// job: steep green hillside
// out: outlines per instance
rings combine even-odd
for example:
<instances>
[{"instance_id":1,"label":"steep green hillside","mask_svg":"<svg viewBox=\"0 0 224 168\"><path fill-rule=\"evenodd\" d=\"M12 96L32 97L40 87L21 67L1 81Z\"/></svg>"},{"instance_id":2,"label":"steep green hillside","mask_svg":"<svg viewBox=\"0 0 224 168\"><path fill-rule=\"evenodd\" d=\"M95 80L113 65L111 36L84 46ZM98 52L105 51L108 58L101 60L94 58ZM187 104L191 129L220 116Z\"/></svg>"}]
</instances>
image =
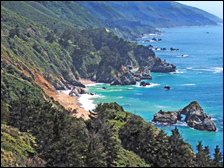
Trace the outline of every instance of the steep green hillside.
<instances>
[{"instance_id":1,"label":"steep green hillside","mask_svg":"<svg viewBox=\"0 0 224 168\"><path fill-rule=\"evenodd\" d=\"M71 28L75 26L75 25L69 22L65 22L54 15L51 14L53 13L49 11L45 8L44 10L42 6L40 11L40 9L38 5L34 7L28 3L21 1L1 1L1 5L11 10L19 15L20 15L24 16L33 21L53 30L57 28L58 30L62 31L68 28ZM50 16L49 14L50 12ZM36 7L38 8L35 8Z\"/></svg>"},{"instance_id":2,"label":"steep green hillside","mask_svg":"<svg viewBox=\"0 0 224 168\"><path fill-rule=\"evenodd\" d=\"M120 84L134 84L135 80L129 70L124 67L128 65L139 66L148 66L152 68L156 65L163 65L163 63L160 59L156 57L154 52L146 47L137 45L133 43L124 40L118 37L113 33L104 28L93 29L92 27L81 30L73 29L65 29L60 35L55 31L51 31L46 27L15 13L4 7L2 7L1 15L2 23L1 27L2 33L1 41L2 43L1 48L4 62L12 64L21 71L26 72L29 76L35 80L40 75L49 82L57 89L61 89L70 88L75 85L85 87L80 83L78 82L79 78L86 78L94 80L98 82L103 82L110 83L117 80L121 80L118 78L125 78L126 82L120 82ZM169 70L170 71L175 71L175 67Z\"/></svg>"},{"instance_id":3,"label":"steep green hillside","mask_svg":"<svg viewBox=\"0 0 224 168\"><path fill-rule=\"evenodd\" d=\"M35 139L34 137L27 133L23 133L21 132L17 129L10 126L4 125L6 124L1 124L1 167L20 167L33 166L30 164L32 159L30 158L33 157L36 153L36 152L34 148L36 144Z\"/></svg>"}]
</instances>

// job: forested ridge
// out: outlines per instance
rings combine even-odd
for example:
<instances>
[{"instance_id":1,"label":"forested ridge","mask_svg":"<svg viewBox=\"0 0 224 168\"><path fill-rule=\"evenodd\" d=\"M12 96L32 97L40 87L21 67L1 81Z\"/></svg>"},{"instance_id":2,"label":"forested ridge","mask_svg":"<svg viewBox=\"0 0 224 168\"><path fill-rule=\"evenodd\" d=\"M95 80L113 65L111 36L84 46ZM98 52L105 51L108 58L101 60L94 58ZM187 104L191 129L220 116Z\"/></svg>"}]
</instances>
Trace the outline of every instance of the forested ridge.
<instances>
[{"instance_id":1,"label":"forested ridge","mask_svg":"<svg viewBox=\"0 0 224 168\"><path fill-rule=\"evenodd\" d=\"M1 167L119 167L177 167L181 166L192 167L223 167L222 155L218 146L213 150L199 142L197 148L198 152L194 153L191 147L181 136L177 128L172 131L172 135L168 137L165 132L146 122L140 117L125 111L122 106L115 103L109 103L99 104L94 111L98 117L85 121L81 118L77 118L70 115L73 111L69 111L45 93L46 90L71 88L75 86L86 87L79 82L80 78L90 79L99 82L110 82L119 77L128 74L129 70L124 67L128 65L154 67L152 65L161 63L161 59L155 56L154 52L146 47L122 39L106 28L101 27L102 23L77 5L77 3L59 2L9 2L3 1L1 7ZM75 8L80 17L70 12ZM118 12L116 18L122 17ZM214 154L211 158L210 149ZM115 12L107 5L108 9ZM109 80L104 81L105 77Z\"/></svg>"}]
</instances>

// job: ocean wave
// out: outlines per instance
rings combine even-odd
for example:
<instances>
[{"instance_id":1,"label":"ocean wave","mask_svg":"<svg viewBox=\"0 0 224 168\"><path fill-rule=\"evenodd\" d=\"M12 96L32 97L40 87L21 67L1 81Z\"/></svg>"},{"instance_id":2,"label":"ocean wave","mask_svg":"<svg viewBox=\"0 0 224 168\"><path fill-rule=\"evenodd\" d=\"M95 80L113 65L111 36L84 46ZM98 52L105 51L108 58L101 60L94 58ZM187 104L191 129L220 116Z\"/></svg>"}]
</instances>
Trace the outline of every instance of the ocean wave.
<instances>
[{"instance_id":1,"label":"ocean wave","mask_svg":"<svg viewBox=\"0 0 224 168\"><path fill-rule=\"evenodd\" d=\"M110 89L112 90L108 90L108 92L119 92L123 90L121 89Z\"/></svg>"},{"instance_id":2,"label":"ocean wave","mask_svg":"<svg viewBox=\"0 0 224 168\"><path fill-rule=\"evenodd\" d=\"M119 99L122 99L124 97L122 96L119 96L115 98Z\"/></svg>"},{"instance_id":3,"label":"ocean wave","mask_svg":"<svg viewBox=\"0 0 224 168\"><path fill-rule=\"evenodd\" d=\"M168 106L156 105L155 107L163 109L162 108L164 109L165 108L171 108Z\"/></svg>"},{"instance_id":4,"label":"ocean wave","mask_svg":"<svg viewBox=\"0 0 224 168\"><path fill-rule=\"evenodd\" d=\"M143 93L136 93L133 95L143 95Z\"/></svg>"},{"instance_id":5,"label":"ocean wave","mask_svg":"<svg viewBox=\"0 0 224 168\"><path fill-rule=\"evenodd\" d=\"M144 86L140 86L140 83L137 82L136 85L133 86L137 87L148 88L153 87L161 85L157 83L150 83L150 85Z\"/></svg>"},{"instance_id":6,"label":"ocean wave","mask_svg":"<svg viewBox=\"0 0 224 168\"><path fill-rule=\"evenodd\" d=\"M79 97L78 101L81 105L81 107L88 111L91 110L95 109L96 108L96 104L93 102L95 101L91 99L93 98L97 98L101 97L102 98L106 96L96 95L83 94Z\"/></svg>"},{"instance_id":7,"label":"ocean wave","mask_svg":"<svg viewBox=\"0 0 224 168\"><path fill-rule=\"evenodd\" d=\"M66 94L66 95L70 95L69 94L71 91L71 89L67 90L58 90L58 92L62 92Z\"/></svg>"},{"instance_id":8,"label":"ocean wave","mask_svg":"<svg viewBox=\"0 0 224 168\"><path fill-rule=\"evenodd\" d=\"M197 84L195 84L182 84L185 86L193 86Z\"/></svg>"},{"instance_id":9,"label":"ocean wave","mask_svg":"<svg viewBox=\"0 0 224 168\"><path fill-rule=\"evenodd\" d=\"M101 85L105 83L95 83L93 84L87 84L84 86L92 86Z\"/></svg>"},{"instance_id":10,"label":"ocean wave","mask_svg":"<svg viewBox=\"0 0 224 168\"><path fill-rule=\"evenodd\" d=\"M173 124L177 126L188 127L187 123L185 122L179 121L175 124Z\"/></svg>"},{"instance_id":11,"label":"ocean wave","mask_svg":"<svg viewBox=\"0 0 224 168\"><path fill-rule=\"evenodd\" d=\"M184 73L184 72L176 70L175 72L170 72L170 74L180 73Z\"/></svg>"},{"instance_id":12,"label":"ocean wave","mask_svg":"<svg viewBox=\"0 0 224 168\"><path fill-rule=\"evenodd\" d=\"M186 57L190 55L184 54L186 55L176 56L179 57Z\"/></svg>"},{"instance_id":13,"label":"ocean wave","mask_svg":"<svg viewBox=\"0 0 224 168\"><path fill-rule=\"evenodd\" d=\"M135 89L133 88L126 88L129 90Z\"/></svg>"},{"instance_id":14,"label":"ocean wave","mask_svg":"<svg viewBox=\"0 0 224 168\"><path fill-rule=\"evenodd\" d=\"M223 67L213 67L209 69L197 69L190 67L185 68L188 70L201 71L210 71L214 73L219 73L223 72Z\"/></svg>"}]
</instances>

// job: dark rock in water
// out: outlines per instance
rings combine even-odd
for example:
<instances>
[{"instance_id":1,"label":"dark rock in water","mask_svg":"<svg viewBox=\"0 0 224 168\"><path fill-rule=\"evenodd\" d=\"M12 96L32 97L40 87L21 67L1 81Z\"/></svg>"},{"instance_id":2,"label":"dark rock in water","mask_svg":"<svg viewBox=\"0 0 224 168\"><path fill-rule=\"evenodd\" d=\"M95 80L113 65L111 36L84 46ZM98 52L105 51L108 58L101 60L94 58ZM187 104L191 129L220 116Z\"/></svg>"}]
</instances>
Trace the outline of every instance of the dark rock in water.
<instances>
[{"instance_id":1,"label":"dark rock in water","mask_svg":"<svg viewBox=\"0 0 224 168\"><path fill-rule=\"evenodd\" d=\"M158 40L154 37L153 36L152 41L156 41Z\"/></svg>"},{"instance_id":2,"label":"dark rock in water","mask_svg":"<svg viewBox=\"0 0 224 168\"><path fill-rule=\"evenodd\" d=\"M151 84L149 83L147 83L143 81L140 83L140 86L146 86Z\"/></svg>"},{"instance_id":3,"label":"dark rock in water","mask_svg":"<svg viewBox=\"0 0 224 168\"><path fill-rule=\"evenodd\" d=\"M187 105L181 112L181 114L186 114L185 121L188 125L190 127L200 130L212 131L216 131L217 130L215 125L213 121L211 119L211 115L206 114L204 113L202 108L201 107L198 103L199 102L194 101Z\"/></svg>"},{"instance_id":4,"label":"dark rock in water","mask_svg":"<svg viewBox=\"0 0 224 168\"><path fill-rule=\"evenodd\" d=\"M102 87L102 89L107 89L107 87Z\"/></svg>"},{"instance_id":5,"label":"dark rock in water","mask_svg":"<svg viewBox=\"0 0 224 168\"><path fill-rule=\"evenodd\" d=\"M164 73L175 72L176 70L176 66L172 64L168 63L165 61L163 61L159 58L157 58L154 65L151 67L151 72L159 72Z\"/></svg>"},{"instance_id":6,"label":"dark rock in water","mask_svg":"<svg viewBox=\"0 0 224 168\"><path fill-rule=\"evenodd\" d=\"M171 87L169 85L165 85L164 89L170 89Z\"/></svg>"},{"instance_id":7,"label":"dark rock in water","mask_svg":"<svg viewBox=\"0 0 224 168\"><path fill-rule=\"evenodd\" d=\"M211 119L211 115L207 114L204 113L203 110L199 104L195 100L188 105L182 109L181 109L178 111L171 111L165 112L161 110L157 113L154 115L153 122L162 123L177 124L175 123L179 120L181 120L181 114L183 114L187 117L185 117L185 121L189 127L191 127L198 130L211 131L216 131L217 129L214 123Z\"/></svg>"},{"instance_id":8,"label":"dark rock in water","mask_svg":"<svg viewBox=\"0 0 224 168\"><path fill-rule=\"evenodd\" d=\"M141 80L144 79L152 80L152 76L150 75L150 71L148 67L141 67L137 70L139 71L137 71L133 74L135 78L135 79L139 79L140 77Z\"/></svg>"},{"instance_id":9,"label":"dark rock in water","mask_svg":"<svg viewBox=\"0 0 224 168\"><path fill-rule=\"evenodd\" d=\"M180 111L170 111L166 112L161 110L159 112L155 114L153 120L151 121L158 123L165 123L172 124L176 124L178 120L181 120L181 116Z\"/></svg>"}]
</instances>

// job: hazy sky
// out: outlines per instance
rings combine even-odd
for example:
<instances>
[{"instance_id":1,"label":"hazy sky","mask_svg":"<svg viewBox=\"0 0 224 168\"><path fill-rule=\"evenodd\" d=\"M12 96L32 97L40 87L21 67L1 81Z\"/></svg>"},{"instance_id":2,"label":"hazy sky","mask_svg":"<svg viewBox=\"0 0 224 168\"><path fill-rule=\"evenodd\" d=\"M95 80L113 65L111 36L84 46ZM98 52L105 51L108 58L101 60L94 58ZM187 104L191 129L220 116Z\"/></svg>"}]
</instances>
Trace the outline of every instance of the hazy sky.
<instances>
[{"instance_id":1,"label":"hazy sky","mask_svg":"<svg viewBox=\"0 0 224 168\"><path fill-rule=\"evenodd\" d=\"M175 1L186 5L187 5L199 8L200 9L204 10L221 18L223 18L223 1Z\"/></svg>"}]
</instances>

